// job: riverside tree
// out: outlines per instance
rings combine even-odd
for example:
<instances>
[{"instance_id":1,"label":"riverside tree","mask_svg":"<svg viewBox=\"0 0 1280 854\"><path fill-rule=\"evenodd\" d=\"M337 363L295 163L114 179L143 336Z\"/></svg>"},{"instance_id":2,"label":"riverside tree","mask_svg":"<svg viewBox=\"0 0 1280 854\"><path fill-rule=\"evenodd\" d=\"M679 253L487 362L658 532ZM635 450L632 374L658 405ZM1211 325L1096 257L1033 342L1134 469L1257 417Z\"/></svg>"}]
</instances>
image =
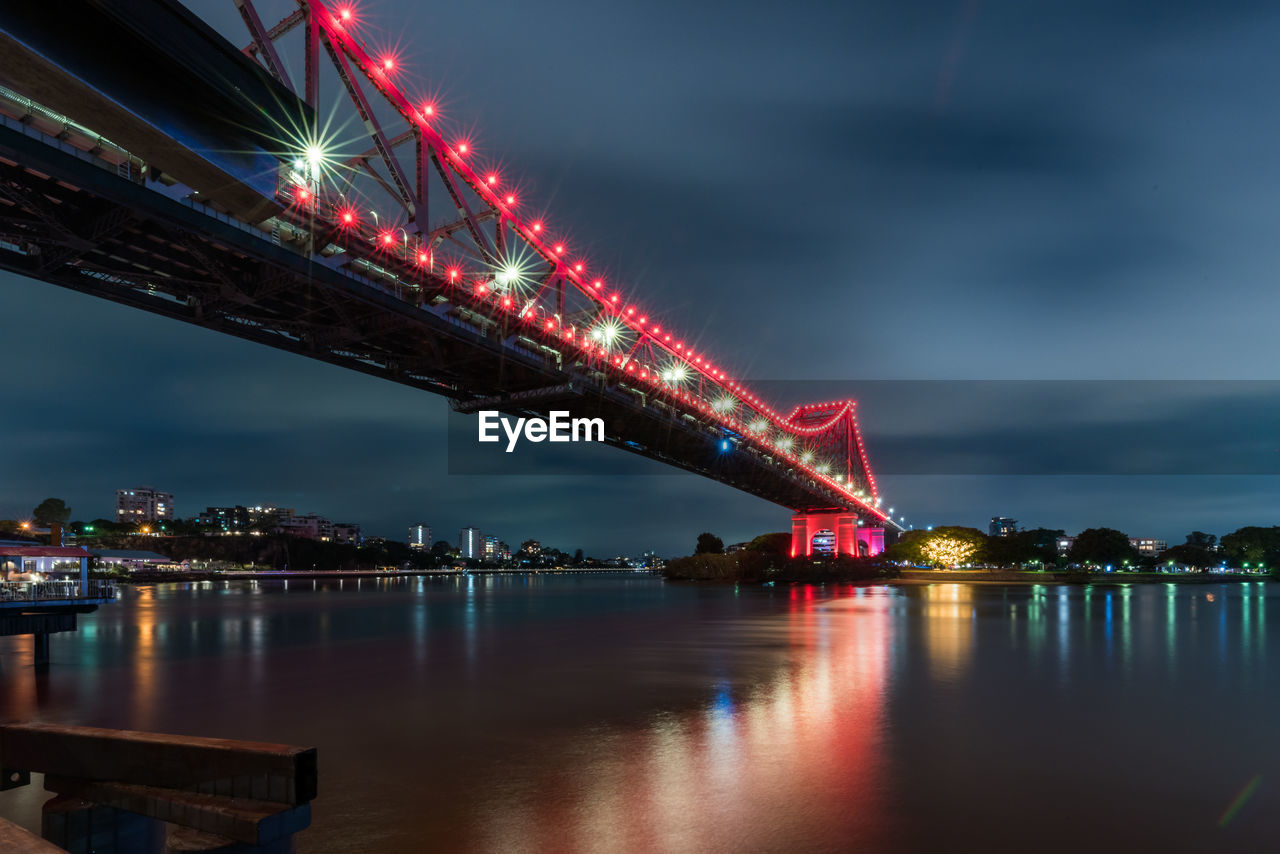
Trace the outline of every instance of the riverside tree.
<instances>
[{"instance_id":1,"label":"riverside tree","mask_svg":"<svg viewBox=\"0 0 1280 854\"><path fill-rule=\"evenodd\" d=\"M1070 552L1070 557L1073 562L1082 564L1115 565L1137 561L1138 553L1130 544L1128 535L1118 530L1107 528L1091 528L1083 531L1076 537Z\"/></svg>"},{"instance_id":2,"label":"riverside tree","mask_svg":"<svg viewBox=\"0 0 1280 854\"><path fill-rule=\"evenodd\" d=\"M44 527L48 527L55 523L65 525L71 517L71 510L61 498L47 498L34 508L32 515L36 523Z\"/></svg>"},{"instance_id":3,"label":"riverside tree","mask_svg":"<svg viewBox=\"0 0 1280 854\"><path fill-rule=\"evenodd\" d=\"M704 532L698 535L696 545L695 554L722 554L724 551L724 545L722 539L709 532Z\"/></svg>"}]
</instances>

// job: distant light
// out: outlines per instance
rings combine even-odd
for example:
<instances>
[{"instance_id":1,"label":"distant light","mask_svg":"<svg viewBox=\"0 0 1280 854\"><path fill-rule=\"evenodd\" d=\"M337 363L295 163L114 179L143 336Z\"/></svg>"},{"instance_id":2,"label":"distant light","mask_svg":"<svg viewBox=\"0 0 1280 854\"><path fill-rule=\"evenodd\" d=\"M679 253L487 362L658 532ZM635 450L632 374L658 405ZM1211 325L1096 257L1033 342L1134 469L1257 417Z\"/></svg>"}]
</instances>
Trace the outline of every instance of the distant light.
<instances>
[{"instance_id":1,"label":"distant light","mask_svg":"<svg viewBox=\"0 0 1280 854\"><path fill-rule=\"evenodd\" d=\"M731 444L728 439L721 440L721 450L726 452L730 450Z\"/></svg>"},{"instance_id":2,"label":"distant light","mask_svg":"<svg viewBox=\"0 0 1280 854\"><path fill-rule=\"evenodd\" d=\"M421 110L424 116L429 117L434 117L436 108L432 102L428 102L423 105L422 110Z\"/></svg>"},{"instance_id":3,"label":"distant light","mask_svg":"<svg viewBox=\"0 0 1280 854\"><path fill-rule=\"evenodd\" d=\"M381 60L381 64L384 71L391 72L395 67L396 63L394 57L390 55L388 55Z\"/></svg>"},{"instance_id":4,"label":"distant light","mask_svg":"<svg viewBox=\"0 0 1280 854\"><path fill-rule=\"evenodd\" d=\"M543 229L543 225L541 221L536 221L531 226L532 230L536 233L540 233Z\"/></svg>"},{"instance_id":5,"label":"distant light","mask_svg":"<svg viewBox=\"0 0 1280 854\"><path fill-rule=\"evenodd\" d=\"M419 265L424 266L428 264L430 259L429 253L425 251L419 251L417 257Z\"/></svg>"},{"instance_id":6,"label":"distant light","mask_svg":"<svg viewBox=\"0 0 1280 854\"><path fill-rule=\"evenodd\" d=\"M451 281L455 281L460 277L460 272L459 268L455 267L450 267L447 271L447 275Z\"/></svg>"},{"instance_id":7,"label":"distant light","mask_svg":"<svg viewBox=\"0 0 1280 854\"><path fill-rule=\"evenodd\" d=\"M510 206L514 205L516 201L516 197L512 194L508 194L505 198L506 204Z\"/></svg>"},{"instance_id":8,"label":"distant light","mask_svg":"<svg viewBox=\"0 0 1280 854\"><path fill-rule=\"evenodd\" d=\"M470 149L469 144L465 141L461 141L456 144L455 149L459 154L464 155L468 154Z\"/></svg>"},{"instance_id":9,"label":"distant light","mask_svg":"<svg viewBox=\"0 0 1280 854\"><path fill-rule=\"evenodd\" d=\"M380 235L380 239L383 244L388 246L394 243L395 238L393 231L383 231Z\"/></svg>"},{"instance_id":10,"label":"distant light","mask_svg":"<svg viewBox=\"0 0 1280 854\"><path fill-rule=\"evenodd\" d=\"M498 178L496 174L490 173L486 178L486 183L490 186L496 185Z\"/></svg>"},{"instance_id":11,"label":"distant light","mask_svg":"<svg viewBox=\"0 0 1280 854\"><path fill-rule=\"evenodd\" d=\"M556 244L554 247L554 252L557 254L562 254L565 252L565 248L563 244Z\"/></svg>"},{"instance_id":12,"label":"distant light","mask_svg":"<svg viewBox=\"0 0 1280 854\"><path fill-rule=\"evenodd\" d=\"M350 209L343 209L339 214L341 222L344 226L348 226L354 224L356 220L356 215L354 211Z\"/></svg>"}]
</instances>

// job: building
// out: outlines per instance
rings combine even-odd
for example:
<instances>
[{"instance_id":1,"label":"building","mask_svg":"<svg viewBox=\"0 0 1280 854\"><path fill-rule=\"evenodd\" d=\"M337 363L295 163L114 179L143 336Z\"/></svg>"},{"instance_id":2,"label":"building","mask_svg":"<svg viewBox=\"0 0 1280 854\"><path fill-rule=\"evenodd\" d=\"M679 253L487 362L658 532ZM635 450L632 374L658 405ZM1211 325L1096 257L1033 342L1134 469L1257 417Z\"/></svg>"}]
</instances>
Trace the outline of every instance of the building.
<instances>
[{"instance_id":1,"label":"building","mask_svg":"<svg viewBox=\"0 0 1280 854\"><path fill-rule=\"evenodd\" d=\"M420 523L409 527L408 544L411 549L424 550L428 550L433 545L431 526Z\"/></svg>"},{"instance_id":2,"label":"building","mask_svg":"<svg viewBox=\"0 0 1280 854\"><path fill-rule=\"evenodd\" d=\"M989 535L995 537L1005 537L1017 532L1017 520L1006 517L992 517L989 526Z\"/></svg>"},{"instance_id":3,"label":"building","mask_svg":"<svg viewBox=\"0 0 1280 854\"><path fill-rule=\"evenodd\" d=\"M472 527L461 529L459 536L459 552L461 557L470 560L483 560L485 541L480 529Z\"/></svg>"},{"instance_id":4,"label":"building","mask_svg":"<svg viewBox=\"0 0 1280 854\"><path fill-rule=\"evenodd\" d=\"M160 492L149 486L145 486L132 489L116 490L116 522L134 525L174 519L173 498L172 493Z\"/></svg>"},{"instance_id":5,"label":"building","mask_svg":"<svg viewBox=\"0 0 1280 854\"><path fill-rule=\"evenodd\" d=\"M1167 549L1166 541L1153 538L1137 537L1129 537L1130 546L1142 555L1157 555ZM1065 554L1070 551L1075 541L1076 537L1059 537L1057 541L1057 549L1059 554Z\"/></svg>"},{"instance_id":6,"label":"building","mask_svg":"<svg viewBox=\"0 0 1280 854\"><path fill-rule=\"evenodd\" d=\"M1135 538L1131 537L1129 540L1131 546L1143 555L1157 555L1166 550L1167 546L1166 541L1152 538Z\"/></svg>"},{"instance_id":7,"label":"building","mask_svg":"<svg viewBox=\"0 0 1280 854\"><path fill-rule=\"evenodd\" d=\"M37 580L52 574L80 574L82 583L87 581L90 554L85 548L41 545L19 540L0 540L0 581L14 581Z\"/></svg>"},{"instance_id":8,"label":"building","mask_svg":"<svg viewBox=\"0 0 1280 854\"><path fill-rule=\"evenodd\" d=\"M232 533L251 530L255 527L259 530L272 525L279 519L292 517L295 511L291 508L282 508L271 505L259 505L251 507L236 505L232 507L207 507L204 512L196 517L196 523L216 527L226 533Z\"/></svg>"},{"instance_id":9,"label":"building","mask_svg":"<svg viewBox=\"0 0 1280 854\"><path fill-rule=\"evenodd\" d=\"M133 571L149 569L179 570L184 568L181 564L168 557L154 552L137 550L115 550L103 549L94 551L93 555L101 565Z\"/></svg>"},{"instance_id":10,"label":"building","mask_svg":"<svg viewBox=\"0 0 1280 854\"><path fill-rule=\"evenodd\" d=\"M335 543L359 546L363 543L360 525L355 523L348 523L334 522L332 525L332 538Z\"/></svg>"},{"instance_id":11,"label":"building","mask_svg":"<svg viewBox=\"0 0 1280 854\"><path fill-rule=\"evenodd\" d=\"M541 554L542 548L539 540L530 539L525 541L521 544L520 551L527 555L535 557Z\"/></svg>"},{"instance_id":12,"label":"building","mask_svg":"<svg viewBox=\"0 0 1280 854\"><path fill-rule=\"evenodd\" d=\"M200 525L215 527L226 533L244 530L248 527L249 521L248 511L246 507L239 505L232 507L207 507L203 513L196 516L195 522Z\"/></svg>"},{"instance_id":13,"label":"building","mask_svg":"<svg viewBox=\"0 0 1280 854\"><path fill-rule=\"evenodd\" d=\"M334 540L334 524L324 517L311 513L304 516L293 515L280 517L275 520L274 532L291 536L327 542Z\"/></svg>"},{"instance_id":14,"label":"building","mask_svg":"<svg viewBox=\"0 0 1280 854\"><path fill-rule=\"evenodd\" d=\"M497 563L500 559L500 542L498 537L494 536L485 536L483 549L484 559L486 562Z\"/></svg>"}]
</instances>

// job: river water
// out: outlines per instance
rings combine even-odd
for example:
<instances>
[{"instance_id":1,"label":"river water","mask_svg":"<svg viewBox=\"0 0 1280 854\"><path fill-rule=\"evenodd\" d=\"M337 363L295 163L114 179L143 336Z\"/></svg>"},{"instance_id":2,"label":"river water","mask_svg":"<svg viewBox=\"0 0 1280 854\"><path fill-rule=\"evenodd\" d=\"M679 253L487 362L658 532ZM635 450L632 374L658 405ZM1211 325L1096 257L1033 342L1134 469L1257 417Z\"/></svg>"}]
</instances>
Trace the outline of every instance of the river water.
<instances>
[{"instance_id":1,"label":"river water","mask_svg":"<svg viewBox=\"0 0 1280 854\"><path fill-rule=\"evenodd\" d=\"M32 671L31 637L0 638L0 714L6 717L310 745L319 748L320 786L311 828L297 838L302 852L395 851L1134 851L1275 850L1280 817L1280 679L1268 680L1268 661L1280 663L1280 605L1275 585L998 586L942 583L894 586L699 587L624 574L203 583L122 587L120 601L82 619L79 632L53 636L48 674ZM0 814L36 829L43 789L36 785L0 794Z\"/></svg>"}]
</instances>

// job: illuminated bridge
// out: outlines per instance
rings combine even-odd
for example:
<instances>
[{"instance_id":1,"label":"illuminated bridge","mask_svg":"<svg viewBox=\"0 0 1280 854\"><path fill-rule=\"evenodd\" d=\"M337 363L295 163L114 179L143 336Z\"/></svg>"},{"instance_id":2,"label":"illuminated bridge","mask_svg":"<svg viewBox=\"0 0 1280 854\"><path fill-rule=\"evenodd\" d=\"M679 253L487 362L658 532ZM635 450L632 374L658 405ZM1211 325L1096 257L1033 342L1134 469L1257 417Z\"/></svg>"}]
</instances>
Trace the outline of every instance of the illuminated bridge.
<instances>
[{"instance_id":1,"label":"illuminated bridge","mask_svg":"<svg viewBox=\"0 0 1280 854\"><path fill-rule=\"evenodd\" d=\"M654 309L607 277L549 221L540 220L509 177L480 158L467 134L454 131L433 100L410 94L396 55L367 47L379 40L357 7L304 0L267 12L267 0L233 0L245 25L244 45L234 45L174 0L84 0L78 3L17 3L0 7L0 268L57 285L443 395L462 413L492 408L521 416L568 408L575 417L601 417L608 443L747 491L793 510L793 549L876 554L895 523L882 509L852 400L775 410L709 353L693 347Z\"/></svg>"}]
</instances>

